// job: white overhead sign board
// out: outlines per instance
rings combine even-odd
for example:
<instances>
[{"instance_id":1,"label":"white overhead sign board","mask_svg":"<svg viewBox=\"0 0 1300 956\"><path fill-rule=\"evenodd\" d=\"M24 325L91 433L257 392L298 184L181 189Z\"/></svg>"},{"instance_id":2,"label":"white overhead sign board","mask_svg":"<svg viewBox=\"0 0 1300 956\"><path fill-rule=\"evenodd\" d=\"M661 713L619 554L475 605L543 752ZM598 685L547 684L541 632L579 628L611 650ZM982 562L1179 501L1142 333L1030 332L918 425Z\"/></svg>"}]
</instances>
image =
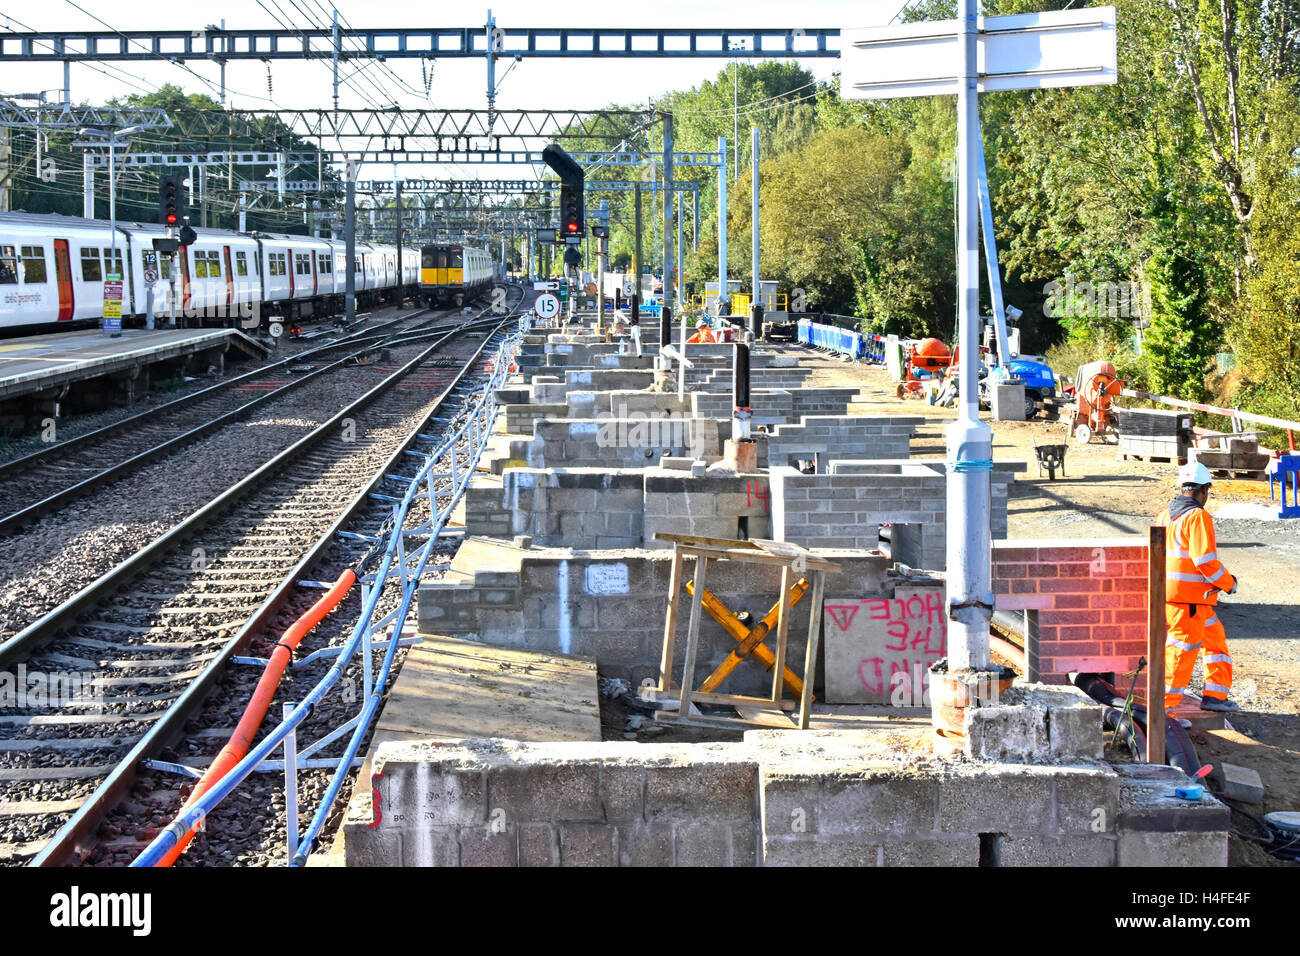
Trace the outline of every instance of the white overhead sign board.
<instances>
[{"instance_id":1,"label":"white overhead sign board","mask_svg":"<svg viewBox=\"0 0 1300 956\"><path fill-rule=\"evenodd\" d=\"M978 92L1115 84L1117 80L1116 8L1112 6L978 18ZM841 95L846 99L880 99L957 93L962 57L958 19L842 31Z\"/></svg>"}]
</instances>

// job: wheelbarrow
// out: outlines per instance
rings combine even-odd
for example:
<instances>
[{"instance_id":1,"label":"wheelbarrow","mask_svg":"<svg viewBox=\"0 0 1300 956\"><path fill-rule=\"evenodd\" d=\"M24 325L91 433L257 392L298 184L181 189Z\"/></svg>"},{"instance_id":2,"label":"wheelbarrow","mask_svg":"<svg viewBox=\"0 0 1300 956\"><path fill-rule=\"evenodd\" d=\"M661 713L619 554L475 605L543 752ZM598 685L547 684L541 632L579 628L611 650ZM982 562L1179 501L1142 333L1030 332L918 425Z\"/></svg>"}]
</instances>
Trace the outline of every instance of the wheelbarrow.
<instances>
[{"instance_id":1,"label":"wheelbarrow","mask_svg":"<svg viewBox=\"0 0 1300 956\"><path fill-rule=\"evenodd\" d=\"M1068 445L1064 443L1056 444L1051 443L1041 444L1034 441L1033 447L1037 460L1040 478L1045 467L1049 475L1049 480L1055 480L1055 473L1058 467L1065 476L1064 466Z\"/></svg>"}]
</instances>

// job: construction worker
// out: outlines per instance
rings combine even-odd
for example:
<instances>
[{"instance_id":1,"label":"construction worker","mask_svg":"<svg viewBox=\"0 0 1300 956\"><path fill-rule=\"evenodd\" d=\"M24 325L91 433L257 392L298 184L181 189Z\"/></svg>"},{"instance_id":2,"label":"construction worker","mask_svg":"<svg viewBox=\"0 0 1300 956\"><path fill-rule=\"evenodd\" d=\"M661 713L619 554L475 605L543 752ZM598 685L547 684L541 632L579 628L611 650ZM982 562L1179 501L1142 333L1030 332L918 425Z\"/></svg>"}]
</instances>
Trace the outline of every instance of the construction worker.
<instances>
[{"instance_id":1,"label":"construction worker","mask_svg":"<svg viewBox=\"0 0 1300 956\"><path fill-rule=\"evenodd\" d=\"M1213 711L1237 711L1237 705L1227 699L1232 685L1232 665L1224 627L1215 611L1220 592L1235 593L1239 582L1219 561L1213 520L1205 508L1213 481L1210 472L1203 464L1192 462L1179 470L1180 493L1157 518L1157 523L1168 528L1166 543L1166 713L1178 706L1188 688L1197 655L1204 651L1206 672L1200 708Z\"/></svg>"}]
</instances>

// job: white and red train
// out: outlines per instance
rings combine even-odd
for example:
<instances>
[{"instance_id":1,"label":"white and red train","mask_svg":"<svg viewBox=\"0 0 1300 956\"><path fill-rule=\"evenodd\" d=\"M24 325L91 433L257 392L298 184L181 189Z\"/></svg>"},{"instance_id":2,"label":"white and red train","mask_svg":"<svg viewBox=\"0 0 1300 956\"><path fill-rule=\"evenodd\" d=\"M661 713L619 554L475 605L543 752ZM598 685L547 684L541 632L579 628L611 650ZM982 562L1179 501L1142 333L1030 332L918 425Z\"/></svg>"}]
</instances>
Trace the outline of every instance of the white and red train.
<instances>
[{"instance_id":1,"label":"white and red train","mask_svg":"<svg viewBox=\"0 0 1300 956\"><path fill-rule=\"evenodd\" d=\"M342 240L202 228L193 244L182 247L175 257L177 275L171 276L171 257L153 252L153 239L167 236L163 226L118 221L115 262L112 258L112 233L108 222L51 214L0 213L0 334L37 333L102 319L105 275L115 271L122 276L122 311L124 322L145 317L151 292L154 312L160 321L171 314L173 295L177 313L191 325L212 324L254 329L276 317L290 323L342 313L346 278L346 246ZM357 241L353 266L358 307L372 307L395 296L400 281L408 297L416 294L420 281L420 247L403 247L400 280L397 247Z\"/></svg>"}]
</instances>

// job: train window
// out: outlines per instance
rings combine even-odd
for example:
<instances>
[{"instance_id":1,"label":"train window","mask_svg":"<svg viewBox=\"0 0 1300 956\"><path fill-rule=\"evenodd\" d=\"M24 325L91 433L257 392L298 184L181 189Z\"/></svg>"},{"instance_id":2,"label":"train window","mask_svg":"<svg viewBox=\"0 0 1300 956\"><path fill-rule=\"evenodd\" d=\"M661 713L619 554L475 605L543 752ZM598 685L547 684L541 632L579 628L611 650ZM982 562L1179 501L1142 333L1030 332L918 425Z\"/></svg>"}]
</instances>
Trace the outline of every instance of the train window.
<instances>
[{"instance_id":1,"label":"train window","mask_svg":"<svg viewBox=\"0 0 1300 956\"><path fill-rule=\"evenodd\" d=\"M450 251L450 267L454 269L457 268L461 268L463 264L462 251L460 248L452 248Z\"/></svg>"},{"instance_id":2,"label":"train window","mask_svg":"<svg viewBox=\"0 0 1300 956\"><path fill-rule=\"evenodd\" d=\"M112 274L116 274L120 277L125 277L123 258L123 250L117 248L114 260L117 269L111 270ZM113 250L109 249L104 249L104 258L105 266L109 268L109 260Z\"/></svg>"},{"instance_id":3,"label":"train window","mask_svg":"<svg viewBox=\"0 0 1300 956\"><path fill-rule=\"evenodd\" d=\"M436 268L435 263L436 259L433 250L426 250L422 253L421 264L422 268L427 269Z\"/></svg>"},{"instance_id":4,"label":"train window","mask_svg":"<svg viewBox=\"0 0 1300 956\"><path fill-rule=\"evenodd\" d=\"M318 256L318 271L322 274L329 274L333 272L332 256L321 252Z\"/></svg>"},{"instance_id":5,"label":"train window","mask_svg":"<svg viewBox=\"0 0 1300 956\"><path fill-rule=\"evenodd\" d=\"M48 280L43 246L21 246L23 273L23 283L44 283Z\"/></svg>"},{"instance_id":6,"label":"train window","mask_svg":"<svg viewBox=\"0 0 1300 956\"><path fill-rule=\"evenodd\" d=\"M300 253L295 255L295 273L298 275L311 275L311 263L309 254Z\"/></svg>"},{"instance_id":7,"label":"train window","mask_svg":"<svg viewBox=\"0 0 1300 956\"><path fill-rule=\"evenodd\" d=\"M17 284L17 262L14 245L0 245L0 284Z\"/></svg>"},{"instance_id":8,"label":"train window","mask_svg":"<svg viewBox=\"0 0 1300 956\"><path fill-rule=\"evenodd\" d=\"M354 273L361 273L363 270L362 264L363 260L361 256L356 256L354 263Z\"/></svg>"},{"instance_id":9,"label":"train window","mask_svg":"<svg viewBox=\"0 0 1300 956\"><path fill-rule=\"evenodd\" d=\"M222 276L221 259L220 251L212 250L207 255L209 262L209 277L214 278L218 278Z\"/></svg>"},{"instance_id":10,"label":"train window","mask_svg":"<svg viewBox=\"0 0 1300 956\"><path fill-rule=\"evenodd\" d=\"M208 269L206 253L199 251L193 252L194 262L194 274L195 278L206 278L208 275Z\"/></svg>"},{"instance_id":11,"label":"train window","mask_svg":"<svg viewBox=\"0 0 1300 956\"><path fill-rule=\"evenodd\" d=\"M102 281L103 276L101 266L100 253L98 248L80 248L81 272L83 281Z\"/></svg>"},{"instance_id":12,"label":"train window","mask_svg":"<svg viewBox=\"0 0 1300 956\"><path fill-rule=\"evenodd\" d=\"M242 277L248 275L247 257L246 252L239 251L235 253L235 270L237 275Z\"/></svg>"}]
</instances>

